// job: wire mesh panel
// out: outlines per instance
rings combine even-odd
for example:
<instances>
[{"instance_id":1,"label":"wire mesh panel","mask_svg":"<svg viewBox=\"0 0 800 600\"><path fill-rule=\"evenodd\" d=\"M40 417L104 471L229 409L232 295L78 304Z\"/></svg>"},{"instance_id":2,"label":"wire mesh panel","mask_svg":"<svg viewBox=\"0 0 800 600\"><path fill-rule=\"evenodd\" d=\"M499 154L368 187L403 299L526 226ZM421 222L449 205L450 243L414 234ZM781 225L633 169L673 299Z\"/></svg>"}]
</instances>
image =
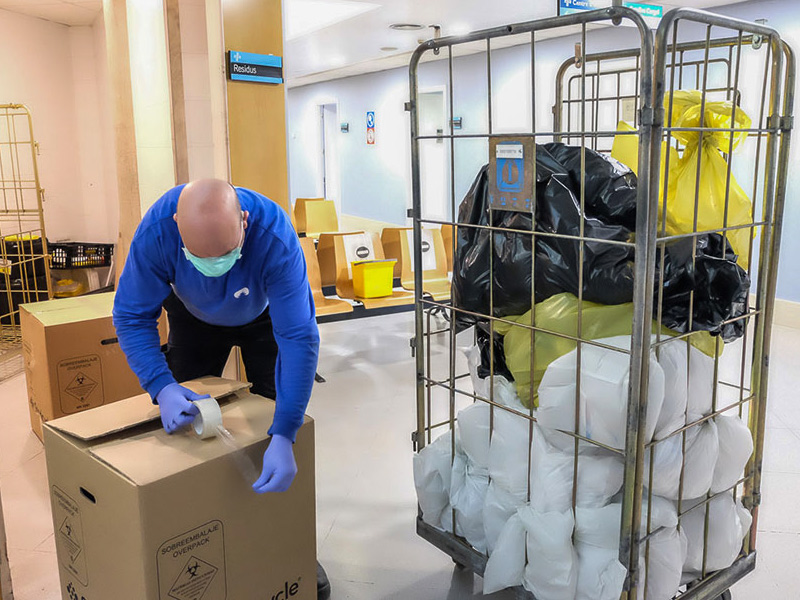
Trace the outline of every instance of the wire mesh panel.
<instances>
[{"instance_id":1,"label":"wire mesh panel","mask_svg":"<svg viewBox=\"0 0 800 600\"><path fill-rule=\"evenodd\" d=\"M685 412L683 425L672 435L680 439L652 441L645 452L651 457L660 451L657 444L682 445L681 493L677 501L679 524L689 537L688 577L694 577L694 586L684 596L713 597L753 567L765 429L767 368L788 157L794 83L793 55L774 30L762 26L681 9L665 18L656 36L655 73L663 85L657 86L654 103L663 107L664 115L654 156L663 161L665 174L659 180L657 265L663 264L665 254L677 243L690 248L694 265L704 252L720 260L735 260L748 284L752 282L756 300L753 306L743 293L735 310L721 316L709 362L713 375L704 411ZM737 453L750 460L743 472L717 467L711 487L699 498L686 493L686 467L692 439L713 431L718 429L720 464ZM696 288L687 295L686 334L673 341L660 335L653 345L658 353L669 351L670 344L698 344L697 323L705 318L695 307L699 292ZM733 547L733 564L721 549L726 524L739 523L745 533L743 548ZM662 268L656 278L656 322L664 323L663 298L668 285ZM690 93L680 62L689 58L697 63ZM679 40L688 29L700 43L681 53ZM715 52L723 55L729 66L724 78L713 70ZM642 482L652 491L655 474L651 469ZM722 38L726 44L716 49L714 40ZM693 377L691 364L687 364L687 377ZM713 280L704 285L720 290ZM645 506L653 500L651 495L644 496ZM646 589L647 573L641 575Z\"/></svg>"},{"instance_id":2,"label":"wire mesh panel","mask_svg":"<svg viewBox=\"0 0 800 600\"><path fill-rule=\"evenodd\" d=\"M453 227L453 305L416 295L417 411L415 477L420 503L418 533L484 578L485 592L511 587L542 600L581 598L716 598L753 567L763 445L769 337L791 120L793 68L791 53L772 29L689 10L671 11L654 36L633 10L615 8L531 22L427 42L415 54L410 67L413 187L416 273L420 273L422 227ZM433 215L420 176L438 166L420 163L423 145L445 143L450 218ZM419 135L416 103L420 84L445 86L450 129L438 135ZM576 55L553 62L548 37L569 35ZM599 26L626 23L634 25L617 36L627 46L611 49ZM748 301L752 284L757 295L755 307ZM435 320L434 313L447 315L446 325Z\"/></svg>"},{"instance_id":3,"label":"wire mesh panel","mask_svg":"<svg viewBox=\"0 0 800 600\"><path fill-rule=\"evenodd\" d=\"M0 380L8 377L22 370L19 304L44 300L50 298L50 283L47 247L42 208L43 191L40 187L37 164L37 146L33 134L32 117L24 105L6 104L0 106Z\"/></svg>"}]
</instances>

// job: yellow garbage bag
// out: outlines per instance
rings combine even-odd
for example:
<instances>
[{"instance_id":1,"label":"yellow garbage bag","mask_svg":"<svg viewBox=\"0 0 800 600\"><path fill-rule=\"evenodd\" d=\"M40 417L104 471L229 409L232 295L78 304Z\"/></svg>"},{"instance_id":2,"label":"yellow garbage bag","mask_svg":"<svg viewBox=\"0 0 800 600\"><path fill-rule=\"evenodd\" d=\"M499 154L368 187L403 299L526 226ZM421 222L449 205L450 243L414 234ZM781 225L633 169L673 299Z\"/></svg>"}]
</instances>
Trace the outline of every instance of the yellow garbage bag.
<instances>
[{"instance_id":1,"label":"yellow garbage bag","mask_svg":"<svg viewBox=\"0 0 800 600\"><path fill-rule=\"evenodd\" d=\"M670 153L665 231L670 235L694 232L695 198L697 194L697 232L752 223L752 201L731 175L728 197L727 224L725 206L728 166L723 154L731 150L731 133L724 131L703 131L701 147L699 131L673 131L672 136L685 147L679 159L676 149L662 144L661 185L659 192L659 223L663 221L663 183L666 154ZM699 128L702 124L703 128L721 128L748 129L752 120L740 107L735 108L731 101L713 102L707 101L703 108L703 94L696 90L682 90L674 92L670 126L677 128ZM612 148L612 156L636 172L638 168L638 135L617 135ZM748 255L752 229L747 228L727 232L727 238L738 258L738 262L744 269L748 267ZM747 131L740 131L733 134L733 150L746 139ZM620 130L634 130L628 124L620 124ZM665 101L666 115L669 119L669 97Z\"/></svg>"},{"instance_id":2,"label":"yellow garbage bag","mask_svg":"<svg viewBox=\"0 0 800 600\"><path fill-rule=\"evenodd\" d=\"M504 336L504 349L507 366L514 377L518 395L525 406L530 407L531 391L531 330L500 322L495 325L495 331ZM583 301L582 308L581 338L590 340L632 334L633 303L614 305L604 305ZM537 327L565 335L578 337L578 298L571 294L563 292L535 305ZM573 350L577 345L573 340L537 331L535 335L535 352L533 369L534 405L538 407L538 388L546 369L551 362ZM716 339L706 332L698 332L689 337L690 343L706 354L713 356L716 350ZM531 325L531 310L523 315L507 319L523 325ZM664 326L662 333L669 336L678 335ZM653 333L657 329L654 322Z\"/></svg>"},{"instance_id":3,"label":"yellow garbage bag","mask_svg":"<svg viewBox=\"0 0 800 600\"><path fill-rule=\"evenodd\" d=\"M619 134L614 137L611 154L612 157L628 167L638 176L638 163L639 141L638 135L632 134ZM663 185L667 154L669 153L670 168L674 168L678 164L679 158L677 150L671 146L667 146L666 142L662 142L662 149L660 161L661 166L660 177L660 193L663 194ZM617 128L618 131L628 131L633 132L637 130L631 125L623 121L620 121ZM664 204L660 195L659 200L659 205Z\"/></svg>"},{"instance_id":4,"label":"yellow garbage bag","mask_svg":"<svg viewBox=\"0 0 800 600\"><path fill-rule=\"evenodd\" d=\"M686 147L676 169L670 166L667 205L667 232L673 234L693 232L695 196L698 192L697 230L702 231L725 227L726 212L725 208L728 166L723 154L731 150L731 133L721 131L703 132L701 146L699 131L674 131L673 136ZM734 112L733 102L707 102L702 113L702 127L707 128L721 128L748 129L752 119L738 106ZM673 127L701 127L702 92L696 91L678 91L673 94L673 111L671 123ZM727 227L752 223L752 202L731 174L728 198ZM749 247L752 234L752 227L727 232L727 237L743 268L747 269ZM733 149L737 148L748 135L744 130L733 134ZM698 175L698 152L700 153Z\"/></svg>"}]
</instances>

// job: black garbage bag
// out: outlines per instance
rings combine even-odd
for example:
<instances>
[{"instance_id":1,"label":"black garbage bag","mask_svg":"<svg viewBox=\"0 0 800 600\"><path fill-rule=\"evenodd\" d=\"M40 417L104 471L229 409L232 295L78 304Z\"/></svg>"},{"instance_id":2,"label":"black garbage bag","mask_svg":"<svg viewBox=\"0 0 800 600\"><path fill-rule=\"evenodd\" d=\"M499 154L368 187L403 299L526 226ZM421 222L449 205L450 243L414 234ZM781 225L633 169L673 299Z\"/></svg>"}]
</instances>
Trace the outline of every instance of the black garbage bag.
<instances>
[{"instance_id":1,"label":"black garbage bag","mask_svg":"<svg viewBox=\"0 0 800 600\"><path fill-rule=\"evenodd\" d=\"M600 240L631 241L635 223L636 177L628 168L601 154L586 149L585 214L580 211L581 148L554 143L537 146L536 159L537 202L535 219L537 232L577 236L583 220L584 236ZM531 308L531 242L532 214L495 210L492 214L492 226L516 230L512 233L459 226L453 278L453 298L455 306L478 313L489 314L490 303L489 266L493 261L493 315L498 316L520 315ZM606 305L630 301L633 277L633 247L589 241L584 245L583 298ZM567 291L578 295L580 244L574 239L542 236L537 238L535 257L535 301L539 302L555 294ZM488 225L488 166L484 166L460 206L458 224ZM462 315L460 321L464 325L472 324L475 320Z\"/></svg>"},{"instance_id":2,"label":"black garbage bag","mask_svg":"<svg viewBox=\"0 0 800 600\"><path fill-rule=\"evenodd\" d=\"M484 321L479 321L476 326L476 341L480 351L480 357L481 361L478 367L477 373L479 378L483 379L492 375L490 364L492 364L491 346L494 345L494 376L504 376L509 382L513 382L514 378L507 366L505 357L504 342L503 336L494 331L494 336L493 343L490 343L490 330L488 322Z\"/></svg>"},{"instance_id":3,"label":"black garbage bag","mask_svg":"<svg viewBox=\"0 0 800 600\"><path fill-rule=\"evenodd\" d=\"M681 333L690 331L689 316L691 311L692 316L691 331L705 330L714 335L720 335L726 343L743 336L747 323L745 318L729 323L724 323L747 313L750 284L750 277L737 263L737 257L730 244L719 234L698 235L695 250L691 238L684 238L666 244L663 281L662 324ZM659 276L657 272L656 277L656 302L658 298ZM694 292L694 302L690 304L691 292ZM657 270L660 263L660 255L657 255ZM692 261L693 251L696 257ZM658 316L654 310L654 319Z\"/></svg>"},{"instance_id":4,"label":"black garbage bag","mask_svg":"<svg viewBox=\"0 0 800 600\"><path fill-rule=\"evenodd\" d=\"M637 181L635 175L621 163L589 149L585 151L585 174L584 215L580 210L581 168L581 147L554 143L538 146L536 154L537 198L535 214L536 232L577 236L582 222L586 241L583 247L583 299L602 304L618 304L632 301L635 253L632 247L592 240L632 241L635 228ZM462 225L488 225L488 166L484 166L460 206L457 244L453 276L453 302L456 307L476 313L501 317L522 314L531 309L531 242L532 214L498 210L492 211L492 225L515 231L491 231ZM722 327L722 322L745 314L749 284L747 274L738 265L729 244L723 253L722 236L711 234L698 237L696 259L692 263L692 239L679 240L666 245L662 324L684 333L689 327L689 291L695 291L691 328L722 335L726 341L741 336L745 326L744 320ZM578 295L580 246L576 239L537 235L534 264L536 281L534 302L540 302L563 291ZM459 328L469 327L479 319L460 313L457 318ZM492 295L490 299L490 261L493 274Z\"/></svg>"}]
</instances>

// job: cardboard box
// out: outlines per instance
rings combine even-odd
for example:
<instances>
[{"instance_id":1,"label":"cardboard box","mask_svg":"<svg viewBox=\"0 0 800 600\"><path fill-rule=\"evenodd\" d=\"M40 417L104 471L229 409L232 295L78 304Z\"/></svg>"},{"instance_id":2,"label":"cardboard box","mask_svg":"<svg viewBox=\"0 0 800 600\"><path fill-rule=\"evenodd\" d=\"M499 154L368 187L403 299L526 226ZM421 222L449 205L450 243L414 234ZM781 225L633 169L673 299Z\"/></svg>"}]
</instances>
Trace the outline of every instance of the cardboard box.
<instances>
[{"instance_id":1,"label":"cardboard box","mask_svg":"<svg viewBox=\"0 0 800 600\"><path fill-rule=\"evenodd\" d=\"M114 293L105 293L21 305L20 320L32 429L42 439L42 422L107 404L142 393L138 380L130 368L118 342L111 315L113 306ZM166 320L162 317L160 324L161 342L166 343Z\"/></svg>"},{"instance_id":2,"label":"cardboard box","mask_svg":"<svg viewBox=\"0 0 800 600\"><path fill-rule=\"evenodd\" d=\"M247 392L247 384L216 378L205 378L185 384L200 393L209 393L221 400L224 424L241 448L237 451L216 437L201 441L190 428L169 436L161 427L157 409L145 394L47 423L43 429L62 596L64 600L311 600L316 599L316 537L313 421L308 417L299 431L294 449L299 474L287 493L258 495L251 489L251 471L260 473L263 453L268 444L267 431L274 417L274 402Z\"/></svg>"}]
</instances>

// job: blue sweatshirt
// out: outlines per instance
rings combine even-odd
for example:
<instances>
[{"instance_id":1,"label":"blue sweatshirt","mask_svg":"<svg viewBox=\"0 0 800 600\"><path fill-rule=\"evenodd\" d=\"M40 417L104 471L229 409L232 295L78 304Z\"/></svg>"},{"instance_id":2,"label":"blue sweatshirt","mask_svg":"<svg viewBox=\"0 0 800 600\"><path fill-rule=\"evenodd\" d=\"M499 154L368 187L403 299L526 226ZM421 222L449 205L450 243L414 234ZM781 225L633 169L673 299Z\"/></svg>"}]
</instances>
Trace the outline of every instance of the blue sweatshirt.
<instances>
[{"instance_id":1,"label":"blue sweatshirt","mask_svg":"<svg viewBox=\"0 0 800 600\"><path fill-rule=\"evenodd\" d=\"M276 411L270 435L282 435L293 440L302 422L312 389L318 359L319 337L312 294L308 283L304 256L296 234L287 215L281 207L260 194L244 188L235 188L243 210L249 212L241 257L226 275L214 278L204 276L186 259L177 225L173 218L182 186L178 186L164 194L147 212L135 233L115 297L113 319L120 345L142 386L154 399L166 385L175 382L160 347L157 325L163 302L173 290L191 314L206 323L223 326L240 326L254 321L268 306L278 350L276 369Z\"/></svg>"}]
</instances>

